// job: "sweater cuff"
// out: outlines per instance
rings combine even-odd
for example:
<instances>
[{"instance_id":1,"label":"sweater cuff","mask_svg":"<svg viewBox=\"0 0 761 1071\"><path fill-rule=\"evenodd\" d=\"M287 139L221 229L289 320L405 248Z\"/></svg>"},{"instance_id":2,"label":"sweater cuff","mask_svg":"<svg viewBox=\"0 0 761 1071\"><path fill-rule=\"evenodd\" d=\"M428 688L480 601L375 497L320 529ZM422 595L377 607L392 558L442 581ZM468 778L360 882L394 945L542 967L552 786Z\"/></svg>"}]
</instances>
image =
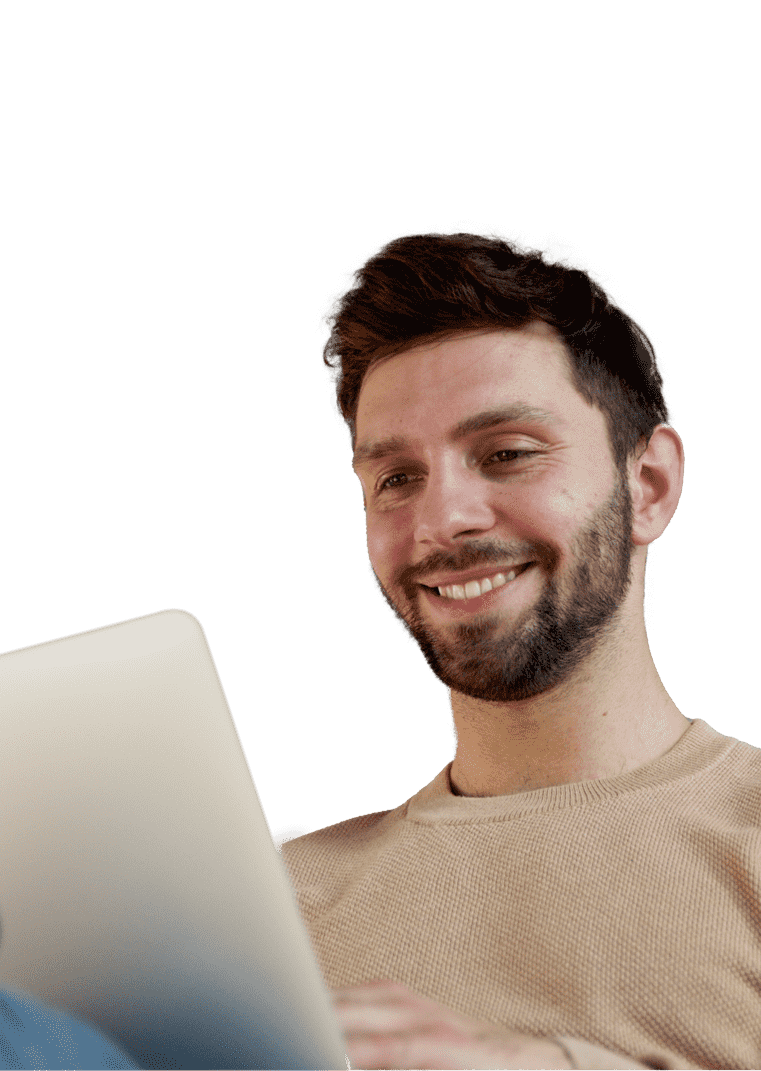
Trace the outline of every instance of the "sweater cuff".
<instances>
[{"instance_id":1,"label":"sweater cuff","mask_svg":"<svg viewBox=\"0 0 761 1071\"><path fill-rule=\"evenodd\" d=\"M572 1065L576 1071L640 1071L640 1069L647 1069L647 1065L638 1062L631 1057L620 1054L588 1042L565 1036L553 1036L553 1040L563 1049Z\"/></svg>"}]
</instances>

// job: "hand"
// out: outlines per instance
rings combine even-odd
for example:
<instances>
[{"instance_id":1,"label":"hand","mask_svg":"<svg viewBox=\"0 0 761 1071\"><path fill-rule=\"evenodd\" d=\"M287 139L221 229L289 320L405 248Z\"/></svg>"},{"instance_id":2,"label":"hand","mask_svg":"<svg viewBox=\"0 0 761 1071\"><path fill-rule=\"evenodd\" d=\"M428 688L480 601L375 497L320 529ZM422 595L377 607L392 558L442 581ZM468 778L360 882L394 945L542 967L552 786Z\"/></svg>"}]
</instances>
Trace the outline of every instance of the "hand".
<instances>
[{"instance_id":1,"label":"hand","mask_svg":"<svg viewBox=\"0 0 761 1071\"><path fill-rule=\"evenodd\" d=\"M402 984L387 980L378 980L333 991L333 1000L344 1035L347 1054L353 1068L370 1069L498 1069L559 1069L572 1067L560 1045L550 1039L542 1039L485 1021L470 1018L412 991Z\"/></svg>"}]
</instances>

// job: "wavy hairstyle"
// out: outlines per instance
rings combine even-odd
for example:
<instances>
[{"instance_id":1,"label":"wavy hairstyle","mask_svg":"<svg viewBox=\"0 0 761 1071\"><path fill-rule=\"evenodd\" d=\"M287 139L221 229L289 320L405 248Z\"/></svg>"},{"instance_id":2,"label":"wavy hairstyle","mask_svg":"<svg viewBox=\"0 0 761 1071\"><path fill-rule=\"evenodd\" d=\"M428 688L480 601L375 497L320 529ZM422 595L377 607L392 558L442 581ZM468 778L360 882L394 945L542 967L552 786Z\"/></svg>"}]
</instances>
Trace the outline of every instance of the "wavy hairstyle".
<instances>
[{"instance_id":1,"label":"wavy hairstyle","mask_svg":"<svg viewBox=\"0 0 761 1071\"><path fill-rule=\"evenodd\" d=\"M336 373L337 406L351 430L352 444L356 446L356 415L363 378L373 364L421 344L480 329L517 329L540 319L555 329L565 342L577 391L605 414L615 462L622 471L643 436L648 442L656 425L669 421L653 347L641 328L615 304L584 271L546 262L539 251L523 251L500 238L461 233L404 236L387 244L355 274L355 285L337 302L327 320L332 330L322 358Z\"/></svg>"}]
</instances>

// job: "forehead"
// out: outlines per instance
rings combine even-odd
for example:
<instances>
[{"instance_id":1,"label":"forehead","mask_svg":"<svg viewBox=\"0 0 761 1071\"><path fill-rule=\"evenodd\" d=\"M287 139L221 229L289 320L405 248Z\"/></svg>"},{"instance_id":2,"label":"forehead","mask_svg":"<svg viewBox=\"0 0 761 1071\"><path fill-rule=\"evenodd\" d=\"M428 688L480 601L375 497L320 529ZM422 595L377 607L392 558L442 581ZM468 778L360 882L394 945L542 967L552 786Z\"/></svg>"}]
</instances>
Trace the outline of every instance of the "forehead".
<instances>
[{"instance_id":1,"label":"forehead","mask_svg":"<svg viewBox=\"0 0 761 1071\"><path fill-rule=\"evenodd\" d=\"M412 438L445 435L450 428L473 415L503 405L521 405L546 411L564 422L584 418L591 408L573 386L570 361L560 336L545 323L535 323L519 330L472 333L415 348L378 363L369 370L362 385L357 409L357 447L384 436L399 435Z\"/></svg>"}]
</instances>

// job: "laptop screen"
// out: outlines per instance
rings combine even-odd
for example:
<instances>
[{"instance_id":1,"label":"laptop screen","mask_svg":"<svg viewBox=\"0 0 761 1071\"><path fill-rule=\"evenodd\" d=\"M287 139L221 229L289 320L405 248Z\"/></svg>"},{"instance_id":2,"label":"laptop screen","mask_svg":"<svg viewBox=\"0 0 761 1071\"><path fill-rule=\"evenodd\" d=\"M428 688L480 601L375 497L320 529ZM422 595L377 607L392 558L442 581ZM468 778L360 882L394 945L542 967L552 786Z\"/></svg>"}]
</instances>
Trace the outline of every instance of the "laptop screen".
<instances>
[{"instance_id":1,"label":"laptop screen","mask_svg":"<svg viewBox=\"0 0 761 1071\"><path fill-rule=\"evenodd\" d=\"M340 1068L347 1067L341 1032L283 865L274 846L200 624L186 612L168 611L0 656L0 921L0 985L22 990L105 1031L143 1067L244 1068Z\"/></svg>"}]
</instances>

